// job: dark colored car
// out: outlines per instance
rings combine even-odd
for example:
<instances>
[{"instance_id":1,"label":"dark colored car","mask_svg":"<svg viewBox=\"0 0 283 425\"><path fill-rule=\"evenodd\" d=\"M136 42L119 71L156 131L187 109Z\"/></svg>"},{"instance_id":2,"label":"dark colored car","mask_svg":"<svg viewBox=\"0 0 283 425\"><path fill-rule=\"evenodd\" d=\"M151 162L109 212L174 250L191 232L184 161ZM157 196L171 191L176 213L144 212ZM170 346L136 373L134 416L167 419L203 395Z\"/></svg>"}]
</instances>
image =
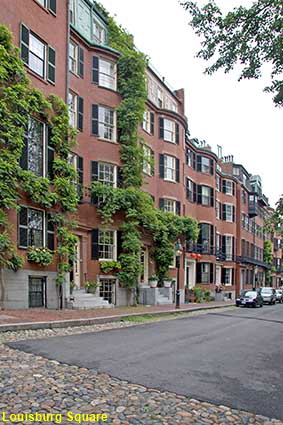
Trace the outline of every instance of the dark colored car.
<instances>
[{"instance_id":1,"label":"dark colored car","mask_svg":"<svg viewBox=\"0 0 283 425\"><path fill-rule=\"evenodd\" d=\"M277 289L275 290L276 294L276 300L278 303L282 303L283 301L283 290L281 289Z\"/></svg>"},{"instance_id":2,"label":"dark colored car","mask_svg":"<svg viewBox=\"0 0 283 425\"><path fill-rule=\"evenodd\" d=\"M258 291L249 290L245 291L242 291L240 295L236 300L236 307L243 306L250 307L248 306L257 307L257 306L262 307L263 305L263 299L261 295Z\"/></svg>"},{"instance_id":3,"label":"dark colored car","mask_svg":"<svg viewBox=\"0 0 283 425\"><path fill-rule=\"evenodd\" d=\"M270 287L263 287L259 289L259 291L263 299L263 302L271 305L276 303L276 292L274 288Z\"/></svg>"}]
</instances>

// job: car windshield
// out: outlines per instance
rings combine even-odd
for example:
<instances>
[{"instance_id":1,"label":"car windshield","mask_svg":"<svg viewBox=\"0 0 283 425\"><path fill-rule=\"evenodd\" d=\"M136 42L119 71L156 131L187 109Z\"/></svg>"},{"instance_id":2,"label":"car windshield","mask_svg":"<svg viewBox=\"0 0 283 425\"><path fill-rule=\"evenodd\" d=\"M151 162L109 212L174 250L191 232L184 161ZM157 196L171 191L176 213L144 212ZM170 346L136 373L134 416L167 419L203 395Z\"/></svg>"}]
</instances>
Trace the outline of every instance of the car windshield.
<instances>
[{"instance_id":1,"label":"car windshield","mask_svg":"<svg viewBox=\"0 0 283 425\"><path fill-rule=\"evenodd\" d=\"M255 291L248 291L245 293L245 297L250 298L255 297L257 296L257 292Z\"/></svg>"},{"instance_id":2,"label":"car windshield","mask_svg":"<svg viewBox=\"0 0 283 425\"><path fill-rule=\"evenodd\" d=\"M272 289L270 288L262 288L261 292L264 293L272 293Z\"/></svg>"}]
</instances>

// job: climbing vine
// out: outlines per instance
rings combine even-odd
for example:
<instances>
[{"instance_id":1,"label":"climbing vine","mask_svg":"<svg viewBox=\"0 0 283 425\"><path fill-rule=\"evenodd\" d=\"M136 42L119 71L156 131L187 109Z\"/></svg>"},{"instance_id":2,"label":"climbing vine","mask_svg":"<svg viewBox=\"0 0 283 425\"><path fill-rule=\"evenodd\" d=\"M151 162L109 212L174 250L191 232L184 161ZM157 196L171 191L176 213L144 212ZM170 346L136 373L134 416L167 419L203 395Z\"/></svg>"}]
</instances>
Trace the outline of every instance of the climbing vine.
<instances>
[{"instance_id":1,"label":"climbing vine","mask_svg":"<svg viewBox=\"0 0 283 425\"><path fill-rule=\"evenodd\" d=\"M5 290L2 269L9 268L15 271L23 265L24 259L18 255L11 236L11 227L8 223L8 211L12 209L18 210L18 200L20 196L20 192L24 192L33 202L44 208L53 208L55 212L70 213L76 211L78 200L76 184L77 178L75 171L67 163L68 154L75 141L76 132L69 126L69 121L67 107L59 97L52 95L46 99L40 91L30 86L23 64L13 43L11 34L5 26L0 25L0 145L1 152L0 161L0 260L1 278L0 282L1 296L3 302ZM48 178L36 176L33 172L21 169L20 162L24 145L24 137L30 116L42 120L47 124L51 132L50 143L54 150L56 158L54 162L54 175L52 181ZM75 243L71 230L72 226L64 223L65 235L68 231L68 237L61 238L58 243L59 271L67 268L68 260L67 256L62 257L60 251L64 248L69 252L73 252L70 246L70 238ZM29 257L35 258L39 257L39 251L33 252L29 251ZM57 232L62 231L63 224L57 220ZM47 265L50 261L50 255L49 260L44 261ZM61 283L59 278L57 283Z\"/></svg>"}]
</instances>

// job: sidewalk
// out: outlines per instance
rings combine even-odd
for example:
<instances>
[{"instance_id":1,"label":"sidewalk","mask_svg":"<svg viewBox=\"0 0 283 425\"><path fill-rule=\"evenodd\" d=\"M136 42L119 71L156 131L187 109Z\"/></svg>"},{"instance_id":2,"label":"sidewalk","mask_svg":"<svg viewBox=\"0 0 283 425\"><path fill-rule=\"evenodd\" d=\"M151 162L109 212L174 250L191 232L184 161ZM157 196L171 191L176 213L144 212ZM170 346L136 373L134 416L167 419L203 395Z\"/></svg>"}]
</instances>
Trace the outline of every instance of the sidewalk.
<instances>
[{"instance_id":1,"label":"sidewalk","mask_svg":"<svg viewBox=\"0 0 283 425\"><path fill-rule=\"evenodd\" d=\"M74 310L67 309L61 310L34 309L20 310L0 310L0 332L30 329L40 329L64 327L75 326L90 325L98 323L102 323L118 321L128 316L136 316L148 314L154 315L171 314L181 312L185 312L205 310L234 306L229 302L212 302L200 304L194 303L181 305L178 311L173 304L167 305L129 307L117 307L104 309Z\"/></svg>"}]
</instances>

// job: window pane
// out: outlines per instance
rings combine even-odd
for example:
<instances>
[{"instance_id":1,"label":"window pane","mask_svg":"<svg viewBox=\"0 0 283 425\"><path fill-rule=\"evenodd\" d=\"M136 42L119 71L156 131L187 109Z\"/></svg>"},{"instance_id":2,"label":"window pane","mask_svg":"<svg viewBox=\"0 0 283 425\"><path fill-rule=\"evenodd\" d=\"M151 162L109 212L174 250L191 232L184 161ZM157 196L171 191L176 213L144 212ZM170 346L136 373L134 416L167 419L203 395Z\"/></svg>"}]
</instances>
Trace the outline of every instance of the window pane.
<instances>
[{"instance_id":1,"label":"window pane","mask_svg":"<svg viewBox=\"0 0 283 425\"><path fill-rule=\"evenodd\" d=\"M43 213L44 212L36 210L30 209L28 211L28 246L43 246Z\"/></svg>"},{"instance_id":2,"label":"window pane","mask_svg":"<svg viewBox=\"0 0 283 425\"><path fill-rule=\"evenodd\" d=\"M30 119L28 125L28 170L31 171L38 176L43 176L43 123L33 119Z\"/></svg>"}]
</instances>

